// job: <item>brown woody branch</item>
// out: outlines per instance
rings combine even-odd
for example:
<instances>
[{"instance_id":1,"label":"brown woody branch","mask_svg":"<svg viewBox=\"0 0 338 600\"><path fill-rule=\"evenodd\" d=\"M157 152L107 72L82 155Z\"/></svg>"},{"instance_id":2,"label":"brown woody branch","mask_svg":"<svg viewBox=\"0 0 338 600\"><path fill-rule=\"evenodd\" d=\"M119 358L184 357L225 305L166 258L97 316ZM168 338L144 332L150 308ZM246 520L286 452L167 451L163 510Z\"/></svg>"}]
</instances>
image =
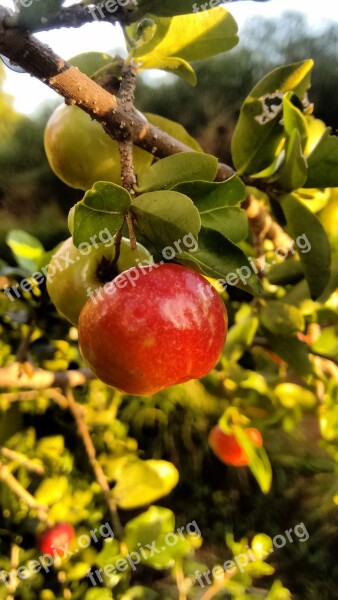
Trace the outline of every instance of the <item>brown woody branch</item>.
<instances>
[{"instance_id":1,"label":"brown woody branch","mask_svg":"<svg viewBox=\"0 0 338 600\"><path fill-rule=\"evenodd\" d=\"M8 13L4 8L0 6L0 52L22 68L31 75L37 78L66 99L66 103L79 106L94 119L101 123L105 130L114 140L123 141L131 136L134 144L161 158L182 152L192 151L192 149L149 123L141 113L133 107L132 109L124 104L122 100L106 91L92 80L52 51L49 47L38 40L33 36L17 28L5 28L4 19ZM234 171L226 165L220 164L217 178L221 180L230 177Z\"/></svg>"},{"instance_id":2,"label":"brown woody branch","mask_svg":"<svg viewBox=\"0 0 338 600\"><path fill-rule=\"evenodd\" d=\"M95 377L93 373L88 369L73 370L53 372L42 369L33 369L31 376L23 372L19 363L14 363L6 367L0 369L0 386L6 388L10 387L17 388L24 388L34 390L42 390L48 388L55 387L63 389L67 387L74 387L83 385L87 382Z\"/></svg>"},{"instance_id":3,"label":"brown woody branch","mask_svg":"<svg viewBox=\"0 0 338 600\"><path fill-rule=\"evenodd\" d=\"M101 123L106 132L114 139L125 144L125 162L127 162L128 148L131 139L134 144L148 151L158 158L162 158L182 152L192 151L192 149L148 122L144 116L123 97L119 98L110 93L56 54L46 45L42 43L33 36L17 28L5 28L4 21L9 12L5 8L0 6L0 52L20 66L28 73L37 78L63 97L68 104L77 105L94 119ZM285 243L287 237L283 229L273 222L267 210L263 207L255 207L252 200L248 206L250 225L257 231L261 239L263 231L266 238L272 240L276 246L281 246L280 241ZM222 181L232 176L235 171L229 166L219 162L216 180ZM76 26L76 16L73 23L70 17L64 21L62 25ZM251 213L256 210L256 214Z\"/></svg>"},{"instance_id":4,"label":"brown woody branch","mask_svg":"<svg viewBox=\"0 0 338 600\"><path fill-rule=\"evenodd\" d=\"M86 422L84 408L76 402L71 389L67 388L66 395L69 409L72 414L77 427L77 431L79 436L82 440L91 466L95 475L97 481L101 488L111 515L113 526L117 535L121 537L122 528L119 517L116 503L114 499L107 479L96 455L96 451Z\"/></svg>"}]
</instances>

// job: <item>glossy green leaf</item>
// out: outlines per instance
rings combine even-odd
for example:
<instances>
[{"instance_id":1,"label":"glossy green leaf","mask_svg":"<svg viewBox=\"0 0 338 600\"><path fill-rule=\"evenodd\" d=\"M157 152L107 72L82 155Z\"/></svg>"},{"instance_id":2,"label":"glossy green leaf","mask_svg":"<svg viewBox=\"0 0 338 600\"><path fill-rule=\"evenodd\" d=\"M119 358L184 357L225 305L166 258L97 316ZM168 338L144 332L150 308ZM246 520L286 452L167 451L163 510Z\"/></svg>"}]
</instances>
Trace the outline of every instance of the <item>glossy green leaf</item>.
<instances>
[{"instance_id":1,"label":"glossy green leaf","mask_svg":"<svg viewBox=\"0 0 338 600\"><path fill-rule=\"evenodd\" d=\"M143 113L144 115L151 124L157 127L177 140L190 147L197 152L202 152L202 149L198 143L187 131L181 124L177 122L155 114L149 113Z\"/></svg>"},{"instance_id":2,"label":"glossy green leaf","mask_svg":"<svg viewBox=\"0 0 338 600\"><path fill-rule=\"evenodd\" d=\"M143 173L139 179L139 190L143 192L171 188L177 184L186 181L200 180L213 181L217 173L218 163L217 159L211 155L194 152L185 152L170 156L156 162Z\"/></svg>"},{"instance_id":3,"label":"glossy green leaf","mask_svg":"<svg viewBox=\"0 0 338 600\"><path fill-rule=\"evenodd\" d=\"M253 474L263 493L268 493L271 487L272 479L272 468L264 447L257 448L249 438L245 432L241 427L235 425L233 428L233 432L238 442L249 458L249 467Z\"/></svg>"},{"instance_id":4,"label":"glossy green leaf","mask_svg":"<svg viewBox=\"0 0 338 600\"><path fill-rule=\"evenodd\" d=\"M150 503L170 493L177 484L179 477L178 472L172 463L161 460L152 460L139 461L128 464L121 471L120 476L112 493L119 507L123 509L133 509Z\"/></svg>"},{"instance_id":5,"label":"glossy green leaf","mask_svg":"<svg viewBox=\"0 0 338 600\"><path fill-rule=\"evenodd\" d=\"M321 188L338 186L338 137L330 134L332 130L328 127L318 143L310 154L307 159L308 169L308 174L305 187L316 187Z\"/></svg>"},{"instance_id":6,"label":"glossy green leaf","mask_svg":"<svg viewBox=\"0 0 338 600\"><path fill-rule=\"evenodd\" d=\"M220 280L224 288L227 289L228 285L233 285L253 294L261 294L263 290L261 283L253 271L247 257L240 248L224 237L217 232L202 227L199 237L199 246L197 251L191 254L185 252L176 256L177 261L203 274Z\"/></svg>"},{"instance_id":7,"label":"glossy green leaf","mask_svg":"<svg viewBox=\"0 0 338 600\"><path fill-rule=\"evenodd\" d=\"M313 299L318 298L325 288L330 278L330 266L331 258L330 247L326 232L316 216L312 213L300 202L294 194L289 194L282 197L280 201L282 209L285 215L292 236L296 241L299 236L306 236L311 247L308 253L300 250L299 254L306 279Z\"/></svg>"},{"instance_id":8,"label":"glossy green leaf","mask_svg":"<svg viewBox=\"0 0 338 600\"><path fill-rule=\"evenodd\" d=\"M217 231L235 243L247 237L248 233L248 223L245 211L240 208L240 202L244 200L246 196L245 186L237 176L234 176L222 183L195 181L178 184L174 189L190 197L199 211L201 219L202 225L207 228Z\"/></svg>"},{"instance_id":9,"label":"glossy green leaf","mask_svg":"<svg viewBox=\"0 0 338 600\"><path fill-rule=\"evenodd\" d=\"M22 230L14 230L9 231L6 237L6 243L10 248L19 266L23 268L26 272L31 273L35 271L44 252L44 249L39 240Z\"/></svg>"},{"instance_id":10,"label":"glossy green leaf","mask_svg":"<svg viewBox=\"0 0 338 600\"><path fill-rule=\"evenodd\" d=\"M137 548L139 543L143 546L156 540L162 534L166 534L174 531L175 523L175 516L173 512L167 508L156 506L151 506L148 510L142 513L127 523L124 529L123 537L123 541L127 544L129 553Z\"/></svg>"},{"instance_id":11,"label":"glossy green leaf","mask_svg":"<svg viewBox=\"0 0 338 600\"><path fill-rule=\"evenodd\" d=\"M122 225L131 202L131 198L128 192L121 187L115 184L106 182L96 182L92 189L87 192L82 200L75 205L73 221L73 243L77 247L82 243L90 243L90 238L96 235L107 227L112 237Z\"/></svg>"},{"instance_id":12,"label":"glossy green leaf","mask_svg":"<svg viewBox=\"0 0 338 600\"><path fill-rule=\"evenodd\" d=\"M299 99L291 92L287 92L283 98L283 124L285 132L290 138L296 129L299 134L301 145L301 149L304 150L306 146L308 135L308 131L306 119L303 114L301 110L293 103L293 98L296 103L299 103Z\"/></svg>"},{"instance_id":13,"label":"glossy green leaf","mask_svg":"<svg viewBox=\"0 0 338 600\"><path fill-rule=\"evenodd\" d=\"M294 260L290 258L281 263L276 264L269 269L267 273L267 277L270 283L274 285L279 285L283 286L289 284L297 283L299 281L304 278L304 273L302 265L299 260Z\"/></svg>"},{"instance_id":14,"label":"glossy green leaf","mask_svg":"<svg viewBox=\"0 0 338 600\"><path fill-rule=\"evenodd\" d=\"M136 44L131 53L141 64L143 68L157 68L170 70L179 75L182 73L176 71L180 66L188 69L189 61L201 60L228 50L238 44L237 25L233 17L223 7L218 7L213 10L194 14L186 14L168 19L154 19L155 28L153 32L153 36L150 40L146 39L144 44Z\"/></svg>"},{"instance_id":15,"label":"glossy green leaf","mask_svg":"<svg viewBox=\"0 0 338 600\"><path fill-rule=\"evenodd\" d=\"M276 159L281 151L284 133L284 128L281 122L283 107L283 97L285 93L292 91L301 100L310 84L310 73L313 67L313 60L308 60L277 68L262 79L252 90L242 106L239 119L232 140L232 156L237 172L253 174L258 173L269 167Z\"/></svg>"},{"instance_id":16,"label":"glossy green leaf","mask_svg":"<svg viewBox=\"0 0 338 600\"><path fill-rule=\"evenodd\" d=\"M145 238L158 247L172 246L175 241L183 240L185 235L190 234L197 240L201 225L200 217L197 209L194 205L191 199L184 195L174 191L168 190L142 194L132 200L132 212L136 220L137 224Z\"/></svg>"},{"instance_id":17,"label":"glossy green leaf","mask_svg":"<svg viewBox=\"0 0 338 600\"><path fill-rule=\"evenodd\" d=\"M294 129L290 136L286 141L285 156L283 164L279 171L278 178L278 186L287 191L292 191L302 187L306 180L307 176L307 163L302 151L301 139L298 130Z\"/></svg>"},{"instance_id":18,"label":"glossy green leaf","mask_svg":"<svg viewBox=\"0 0 338 600\"><path fill-rule=\"evenodd\" d=\"M288 305L282 301L274 300L270 300L260 313L260 320L262 325L271 333L285 337L291 336L299 331L303 331L305 325L303 316L300 310L292 305Z\"/></svg>"}]
</instances>

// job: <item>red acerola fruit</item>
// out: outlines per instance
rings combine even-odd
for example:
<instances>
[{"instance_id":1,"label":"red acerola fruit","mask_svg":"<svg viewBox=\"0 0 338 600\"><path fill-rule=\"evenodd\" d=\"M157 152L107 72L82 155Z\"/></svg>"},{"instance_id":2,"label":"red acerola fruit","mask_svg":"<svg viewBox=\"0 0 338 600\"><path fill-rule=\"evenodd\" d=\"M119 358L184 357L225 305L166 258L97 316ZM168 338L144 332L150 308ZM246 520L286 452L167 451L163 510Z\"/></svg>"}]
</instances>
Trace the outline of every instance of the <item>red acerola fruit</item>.
<instances>
[{"instance_id":1,"label":"red acerola fruit","mask_svg":"<svg viewBox=\"0 0 338 600\"><path fill-rule=\"evenodd\" d=\"M210 446L217 457L224 463L234 466L246 466L249 462L249 458L237 441L233 434L225 434L220 427L217 425L211 429L208 440ZM254 428L249 428L244 431L248 437L256 447L260 447L263 445L263 441L260 431Z\"/></svg>"},{"instance_id":2,"label":"red acerola fruit","mask_svg":"<svg viewBox=\"0 0 338 600\"><path fill-rule=\"evenodd\" d=\"M219 295L203 276L188 268L175 264L137 266L122 273L89 299L80 313L79 324L79 342L82 355L96 375L107 384L127 393L139 395L150 395L170 386L205 376L215 365L219 359L225 342L227 329L227 315L225 307Z\"/></svg>"},{"instance_id":3,"label":"red acerola fruit","mask_svg":"<svg viewBox=\"0 0 338 600\"><path fill-rule=\"evenodd\" d=\"M41 532L37 538L37 544L38 548L42 554L59 555L63 555L65 550L75 537L75 533L73 527L68 523L57 523L55 526L48 528Z\"/></svg>"}]
</instances>

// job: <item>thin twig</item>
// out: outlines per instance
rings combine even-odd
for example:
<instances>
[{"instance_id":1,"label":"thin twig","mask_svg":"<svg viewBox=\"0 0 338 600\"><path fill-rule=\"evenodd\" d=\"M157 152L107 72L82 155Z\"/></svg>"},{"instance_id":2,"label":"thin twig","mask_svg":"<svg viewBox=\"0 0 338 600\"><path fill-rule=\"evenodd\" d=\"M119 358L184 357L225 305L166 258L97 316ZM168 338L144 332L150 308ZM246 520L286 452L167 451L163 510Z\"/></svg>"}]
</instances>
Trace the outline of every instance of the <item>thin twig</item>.
<instances>
[{"instance_id":1,"label":"thin twig","mask_svg":"<svg viewBox=\"0 0 338 600\"><path fill-rule=\"evenodd\" d=\"M71 389L67 388L66 393L69 409L72 414L76 424L78 433L82 440L87 453L88 458L95 475L97 481L101 488L110 512L114 529L117 535L121 536L122 528L119 517L116 504L109 486L107 479L101 466L97 459L95 447L94 447L87 424L85 420L83 407L76 402Z\"/></svg>"},{"instance_id":2,"label":"thin twig","mask_svg":"<svg viewBox=\"0 0 338 600\"><path fill-rule=\"evenodd\" d=\"M13 543L11 546L11 568L9 572L8 595L6 596L6 600L15 600L15 594L20 581L18 577L18 569L20 562L19 563L20 552L20 548L17 544Z\"/></svg>"},{"instance_id":3,"label":"thin twig","mask_svg":"<svg viewBox=\"0 0 338 600\"><path fill-rule=\"evenodd\" d=\"M48 521L48 506L40 505L35 499L19 482L10 471L9 467L0 460L0 480L8 486L14 493L18 498L20 498L29 509L36 511L37 515L40 520L45 522Z\"/></svg>"},{"instance_id":4,"label":"thin twig","mask_svg":"<svg viewBox=\"0 0 338 600\"><path fill-rule=\"evenodd\" d=\"M0 447L0 454L5 458L11 461L15 461L24 466L30 471L42 476L45 474L45 470L43 466L34 462L22 454L6 447Z\"/></svg>"},{"instance_id":5,"label":"thin twig","mask_svg":"<svg viewBox=\"0 0 338 600\"><path fill-rule=\"evenodd\" d=\"M0 368L0 387L26 388L33 390L44 389L54 387L63 389L68 386L73 387L80 386L95 378L94 374L87 368L76 370L69 370L52 372L42 369L32 369L32 373L29 375L22 373L20 363L13 363L6 367Z\"/></svg>"}]
</instances>

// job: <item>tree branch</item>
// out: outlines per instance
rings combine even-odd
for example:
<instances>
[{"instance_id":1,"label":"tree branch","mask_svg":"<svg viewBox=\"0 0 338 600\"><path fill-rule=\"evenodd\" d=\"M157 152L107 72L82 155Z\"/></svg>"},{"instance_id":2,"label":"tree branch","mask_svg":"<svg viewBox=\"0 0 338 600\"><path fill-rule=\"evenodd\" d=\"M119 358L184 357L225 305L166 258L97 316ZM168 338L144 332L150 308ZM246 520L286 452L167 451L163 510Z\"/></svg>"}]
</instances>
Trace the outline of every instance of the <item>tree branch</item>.
<instances>
[{"instance_id":1,"label":"tree branch","mask_svg":"<svg viewBox=\"0 0 338 600\"><path fill-rule=\"evenodd\" d=\"M94 119L101 123L107 133L114 139L118 141L123 141L131 136L134 144L146 150L159 158L183 152L194 151L189 147L149 123L143 115L134 108L126 107L122 100L112 95L92 80L52 51L49 47L38 40L33 36L17 28L5 28L4 23L4 18L9 15L7 10L0 6L0 52L12 61L22 67L26 72L40 80L56 92L65 98L67 103L78 106L86 112ZM234 172L228 165L219 164L217 179L222 180L229 178Z\"/></svg>"},{"instance_id":2,"label":"tree branch","mask_svg":"<svg viewBox=\"0 0 338 600\"><path fill-rule=\"evenodd\" d=\"M75 401L72 391L69 387L66 392L66 396L69 408L72 414L76 424L78 433L82 440L91 466L95 475L96 479L102 490L111 515L113 526L117 535L120 536L122 531L122 527L120 522L116 504L111 492L107 479L101 466L96 456L96 451L90 435L89 429L85 420L83 407Z\"/></svg>"},{"instance_id":3,"label":"tree branch","mask_svg":"<svg viewBox=\"0 0 338 600\"><path fill-rule=\"evenodd\" d=\"M34 390L56 387L64 389L68 386L73 387L83 385L90 380L95 378L94 374L88 369L61 371L54 372L41 369L34 369L31 376L23 373L19 363L14 363L6 367L0 369L0 386L6 388L6 387L36 389Z\"/></svg>"},{"instance_id":4,"label":"tree branch","mask_svg":"<svg viewBox=\"0 0 338 600\"><path fill-rule=\"evenodd\" d=\"M36 511L38 518L42 521L48 521L48 509L45 505L40 505L35 499L19 482L10 471L9 467L0 461L0 480L4 482L15 494L19 498L20 498L29 509Z\"/></svg>"}]
</instances>

